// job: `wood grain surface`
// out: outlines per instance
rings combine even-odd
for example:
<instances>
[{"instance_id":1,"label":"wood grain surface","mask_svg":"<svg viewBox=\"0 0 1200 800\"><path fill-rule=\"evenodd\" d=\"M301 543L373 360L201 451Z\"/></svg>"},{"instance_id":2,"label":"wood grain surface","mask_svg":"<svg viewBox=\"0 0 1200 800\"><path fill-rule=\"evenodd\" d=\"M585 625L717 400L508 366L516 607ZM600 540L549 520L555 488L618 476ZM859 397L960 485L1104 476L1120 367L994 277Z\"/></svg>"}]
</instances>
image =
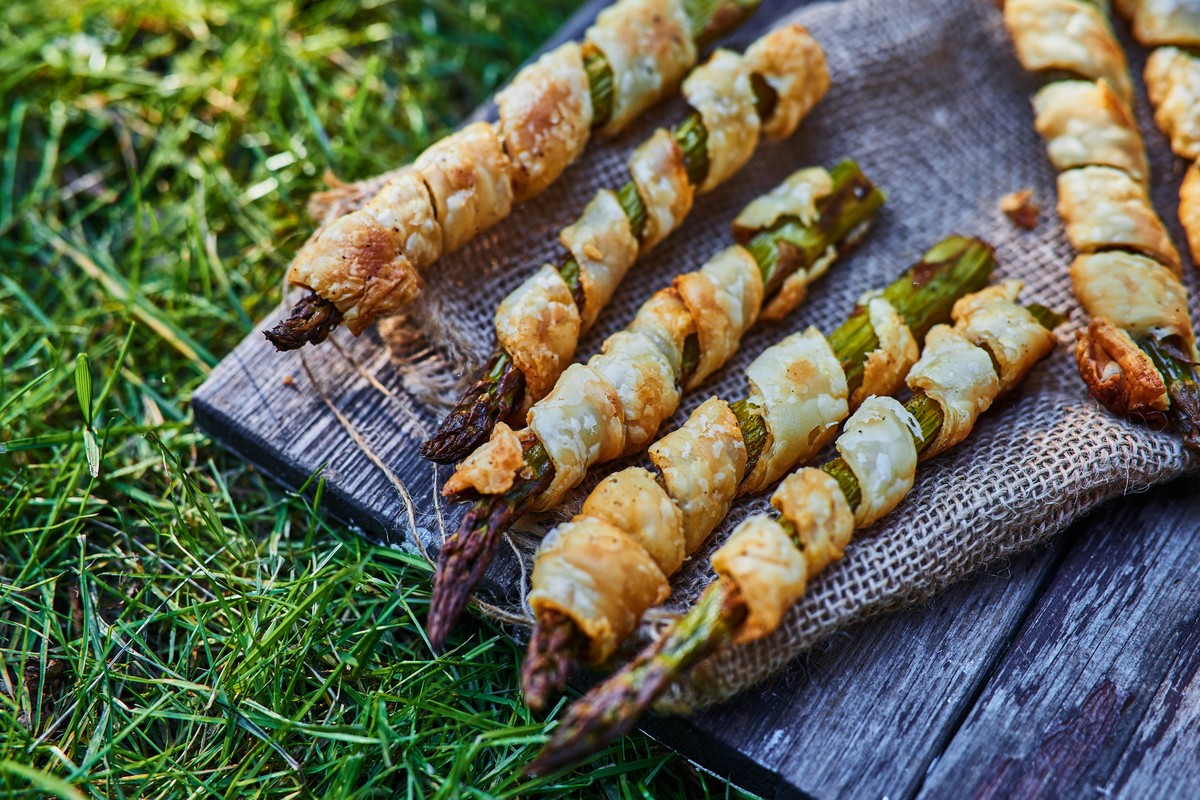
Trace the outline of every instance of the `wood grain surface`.
<instances>
[{"instance_id":1,"label":"wood grain surface","mask_svg":"<svg viewBox=\"0 0 1200 800\"><path fill-rule=\"evenodd\" d=\"M835 638L767 684L690 719L652 717L643 728L700 766L766 797L1165 797L1200 797L1200 479L1189 478L1108 504L1057 537L1050 547L971 579L922 606L865 622ZM436 421L403 397L401 377L374 332L355 340L340 331L335 345L280 356L255 331L223 360L192 400L199 427L288 488L300 488L319 472L326 484L326 508L375 539L412 548L409 530L421 530L433 554L440 539L436 486L446 477L418 469L417 445ZM515 561L502 556L485 579L484 590L501 595L516 585ZM605 2L590 2L546 46L578 36ZM356 443L321 395L336 386L336 406L365 438ZM793 3L765 2L761 14L775 14ZM368 375L397 397L393 400L368 383ZM320 388L309 380L306 367L322 375ZM404 479L403 491L387 477L388 471ZM363 453L363 442L378 456L375 463Z\"/></svg>"}]
</instances>

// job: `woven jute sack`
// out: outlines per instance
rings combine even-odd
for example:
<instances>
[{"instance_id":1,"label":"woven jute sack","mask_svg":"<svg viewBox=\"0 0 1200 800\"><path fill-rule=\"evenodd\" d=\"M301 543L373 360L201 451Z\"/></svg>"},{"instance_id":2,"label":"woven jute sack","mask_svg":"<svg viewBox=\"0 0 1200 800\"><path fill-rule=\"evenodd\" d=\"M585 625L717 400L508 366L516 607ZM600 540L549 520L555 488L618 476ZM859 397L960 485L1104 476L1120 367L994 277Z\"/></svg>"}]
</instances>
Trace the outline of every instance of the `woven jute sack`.
<instances>
[{"instance_id":1,"label":"woven jute sack","mask_svg":"<svg viewBox=\"0 0 1200 800\"><path fill-rule=\"evenodd\" d=\"M966 443L920 468L915 487L900 507L874 527L858 532L843 558L817 577L776 634L710 658L659 703L662 710L685 711L723 700L764 678L831 633L872 615L921 601L981 568L1039 544L1106 498L1143 489L1200 466L1173 436L1114 418L1088 397L1070 355L1082 314L1070 291L1066 270L1073 256L1054 212L1054 174L1032 125L1031 96L1038 86L1016 63L996 5L986 0L851 0L785 8L769 4L725 46L738 50L769 28L792 20L807 26L827 52L833 88L796 135L786 142L763 146L752 162L718 191L700 198L685 225L636 266L578 353L581 360L595 352L604 337L628 323L640 303L678 273L695 269L729 243L729 223L743 205L795 169L853 157L890 198L865 243L814 286L806 303L783 324L760 327L746 337L738 357L686 402L664 432L679 424L696 405L714 394L732 400L747 393L743 369L756 354L788 333L813 325L828 333L843 320L863 291L886 284L934 243L953 232L981 237L996 247L1000 277L1024 280L1023 299L1070 312L1070 322L1058 331L1060 347L1018 391L985 414ZM424 337L421 361L410 365L408 384L432 412L442 409L465 372L486 357L493 345L491 317L498 301L539 265L562 258L556 232L575 217L596 190L626 181L625 158L654 128L680 118L686 110L678 99L653 112L615 141L598 142L556 185L459 253L440 262L415 313L397 328L396 353L411 353L413 329ZM651 615L631 647L645 642L671 616L690 605L712 578L708 557L739 520L769 507L764 496L739 501L729 519L676 576L668 604ZM1180 243L1175 197L1183 170L1153 126L1143 92L1137 110L1151 157L1155 204ZM558 514L528 523L514 539L528 561L538 533L574 511L600 477L637 459L598 468ZM1018 230L996 207L1001 195L1030 187L1044 212L1035 231ZM382 181L375 179L323 194L312 204L317 217L355 207ZM1145 53L1129 44L1131 67L1139 76ZM1194 299L1197 284L1190 265L1184 269Z\"/></svg>"}]
</instances>

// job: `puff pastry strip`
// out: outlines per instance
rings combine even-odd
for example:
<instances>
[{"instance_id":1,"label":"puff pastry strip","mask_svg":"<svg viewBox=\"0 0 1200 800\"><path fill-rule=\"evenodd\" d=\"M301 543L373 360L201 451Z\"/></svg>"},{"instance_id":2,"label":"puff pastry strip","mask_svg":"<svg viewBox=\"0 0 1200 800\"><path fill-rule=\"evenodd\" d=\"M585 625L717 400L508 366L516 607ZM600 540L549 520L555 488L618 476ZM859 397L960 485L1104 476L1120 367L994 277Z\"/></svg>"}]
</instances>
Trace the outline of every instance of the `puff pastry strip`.
<instances>
[{"instance_id":1,"label":"puff pastry strip","mask_svg":"<svg viewBox=\"0 0 1200 800\"><path fill-rule=\"evenodd\" d=\"M1180 45L1195 46L1200 45L1200 5L1194 0L1119 0L1115 5L1120 13L1131 20L1135 37L1142 44L1147 46L1164 45Z\"/></svg>"},{"instance_id":2,"label":"puff pastry strip","mask_svg":"<svg viewBox=\"0 0 1200 800\"><path fill-rule=\"evenodd\" d=\"M1105 14L1097 5L1086 0L1008 0L1004 4L1004 22L1013 40L1018 58L1025 69L1031 72L1062 70L1093 80L1104 78L1127 105L1132 101L1132 86L1124 53Z\"/></svg>"},{"instance_id":3,"label":"puff pastry strip","mask_svg":"<svg viewBox=\"0 0 1200 800\"><path fill-rule=\"evenodd\" d=\"M1058 212L1064 223L1067 237L1076 250L1084 253L1113 248L1129 248L1155 258L1179 271L1180 258L1153 206L1145 189L1124 172L1110 167L1085 167L1061 173L1058 178Z\"/></svg>"},{"instance_id":4,"label":"puff pastry strip","mask_svg":"<svg viewBox=\"0 0 1200 800\"><path fill-rule=\"evenodd\" d=\"M1144 72L1144 76L1149 98L1155 110L1154 118L1157 125L1167 137L1175 154L1190 161L1200 158L1200 58L1187 51L1174 47L1159 47L1148 57ZM1196 13L1200 15L1200 7Z\"/></svg>"},{"instance_id":5,"label":"puff pastry strip","mask_svg":"<svg viewBox=\"0 0 1200 800\"><path fill-rule=\"evenodd\" d=\"M1055 168L1060 171L1085 166L1108 166L1123 170L1141 185L1148 182L1148 166L1142 139L1132 112L1103 78L1093 83L1084 81L1058 81L1045 85L1034 98L1035 128L1045 141L1048 155Z\"/></svg>"}]
</instances>

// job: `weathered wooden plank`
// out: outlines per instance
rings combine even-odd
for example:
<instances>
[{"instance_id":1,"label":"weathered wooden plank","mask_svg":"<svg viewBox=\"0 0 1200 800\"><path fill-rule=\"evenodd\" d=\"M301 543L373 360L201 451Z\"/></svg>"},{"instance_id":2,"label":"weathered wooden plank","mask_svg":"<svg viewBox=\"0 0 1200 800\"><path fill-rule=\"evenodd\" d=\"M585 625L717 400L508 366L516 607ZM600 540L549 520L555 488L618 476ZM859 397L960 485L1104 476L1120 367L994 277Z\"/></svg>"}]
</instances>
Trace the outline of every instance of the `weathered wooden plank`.
<instances>
[{"instance_id":1,"label":"weathered wooden plank","mask_svg":"<svg viewBox=\"0 0 1200 800\"><path fill-rule=\"evenodd\" d=\"M704 768L766 797L910 797L944 744L945 735L967 711L985 677L1046 582L1073 533L1065 533L1048 549L1016 559L1007 570L980 575L921 606L871 620L851 629L765 685L688 720L653 718L644 727L651 735L683 753ZM760 767L747 770L742 759Z\"/></svg>"},{"instance_id":2,"label":"weathered wooden plank","mask_svg":"<svg viewBox=\"0 0 1200 800\"><path fill-rule=\"evenodd\" d=\"M1197 796L1197 765L1200 759L1200 626L1194 618L1179 625L1175 657L1152 699L1134 737L1126 749L1110 782L1120 788L1120 795L1128 797L1172 797Z\"/></svg>"},{"instance_id":3,"label":"weathered wooden plank","mask_svg":"<svg viewBox=\"0 0 1200 800\"><path fill-rule=\"evenodd\" d=\"M1087 534L1068 555L978 701L931 772L919 795L928 798L987 797L1200 796L1200 763L1194 736L1200 716L1200 695L1195 687L1200 638L1200 601L1195 554L1200 543L1200 479L1187 478L1116 505L1089 520Z\"/></svg>"}]
</instances>

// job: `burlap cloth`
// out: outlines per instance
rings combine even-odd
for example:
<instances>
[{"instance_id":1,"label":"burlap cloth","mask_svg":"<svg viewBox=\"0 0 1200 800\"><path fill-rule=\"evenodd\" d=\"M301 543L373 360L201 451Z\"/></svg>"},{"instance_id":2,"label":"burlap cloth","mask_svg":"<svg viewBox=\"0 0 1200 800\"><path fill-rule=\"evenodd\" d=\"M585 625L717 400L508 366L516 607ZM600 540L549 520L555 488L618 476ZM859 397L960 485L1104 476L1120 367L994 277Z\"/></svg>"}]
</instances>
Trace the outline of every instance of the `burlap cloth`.
<instances>
[{"instance_id":1,"label":"burlap cloth","mask_svg":"<svg viewBox=\"0 0 1200 800\"><path fill-rule=\"evenodd\" d=\"M982 567L1036 545L1106 498L1140 490L1200 465L1172 436L1114 418L1088 398L1069 352L1082 317L1065 273L1072 256L1054 211L1054 175L1033 127L1029 99L1038 85L1019 68L996 7L987 0L849 0L807 6L790 16L810 29L827 51L833 88L796 135L782 144L764 145L749 166L714 193L700 198L683 228L635 266L598 325L582 342L579 360L595 352L603 337L627 324L640 302L677 273L695 269L729 242L729 222L744 204L798 167L853 157L890 198L865 244L815 285L807 302L783 325L759 327L746 337L739 356L702 389L687 397L672 426L711 394L734 400L747 392L743 369L760 350L792 331L814 324L827 333L837 326L863 291L887 283L931 245L951 232L981 236L996 247L1001 276L1025 280L1024 299L1071 311L1071 322L1059 331L1060 348L1015 395L988 411L964 445L921 467L912 494L883 523L858 533L841 561L816 578L777 634L710 659L670 692L660 708L690 710L728 697L765 677L832 632L873 614L923 600ZM408 384L433 408L449 400L465 366L478 363L492 348L492 313L498 301L538 265L562 256L555 238L598 188L625 181L624 157L657 126L680 118L685 108L676 99L613 142L597 142L556 186L435 269L415 316L436 352L409 365ZM642 627L642 642L673 612L688 606L711 578L708 557L741 517L768 508L764 496L738 502L730 519L675 578L673 598ZM1138 110L1153 166L1154 199L1178 242L1176 194L1183 169L1153 126L1143 93ZM1044 209L1040 224L1032 233L1015 228L996 208L1001 195L1029 186ZM783 20L765 13L737 32L730 45L738 49ZM626 461L597 469L563 512L572 513L596 481ZM355 204L362 193L351 187L317 202L338 201L340 211ZM1129 45L1131 67L1139 77L1145 53ZM397 335L397 353L414 353L409 336ZM516 537L527 558L535 539ZM1195 299L1196 281L1189 265L1186 278ZM554 518L533 522L543 530Z\"/></svg>"}]
</instances>

